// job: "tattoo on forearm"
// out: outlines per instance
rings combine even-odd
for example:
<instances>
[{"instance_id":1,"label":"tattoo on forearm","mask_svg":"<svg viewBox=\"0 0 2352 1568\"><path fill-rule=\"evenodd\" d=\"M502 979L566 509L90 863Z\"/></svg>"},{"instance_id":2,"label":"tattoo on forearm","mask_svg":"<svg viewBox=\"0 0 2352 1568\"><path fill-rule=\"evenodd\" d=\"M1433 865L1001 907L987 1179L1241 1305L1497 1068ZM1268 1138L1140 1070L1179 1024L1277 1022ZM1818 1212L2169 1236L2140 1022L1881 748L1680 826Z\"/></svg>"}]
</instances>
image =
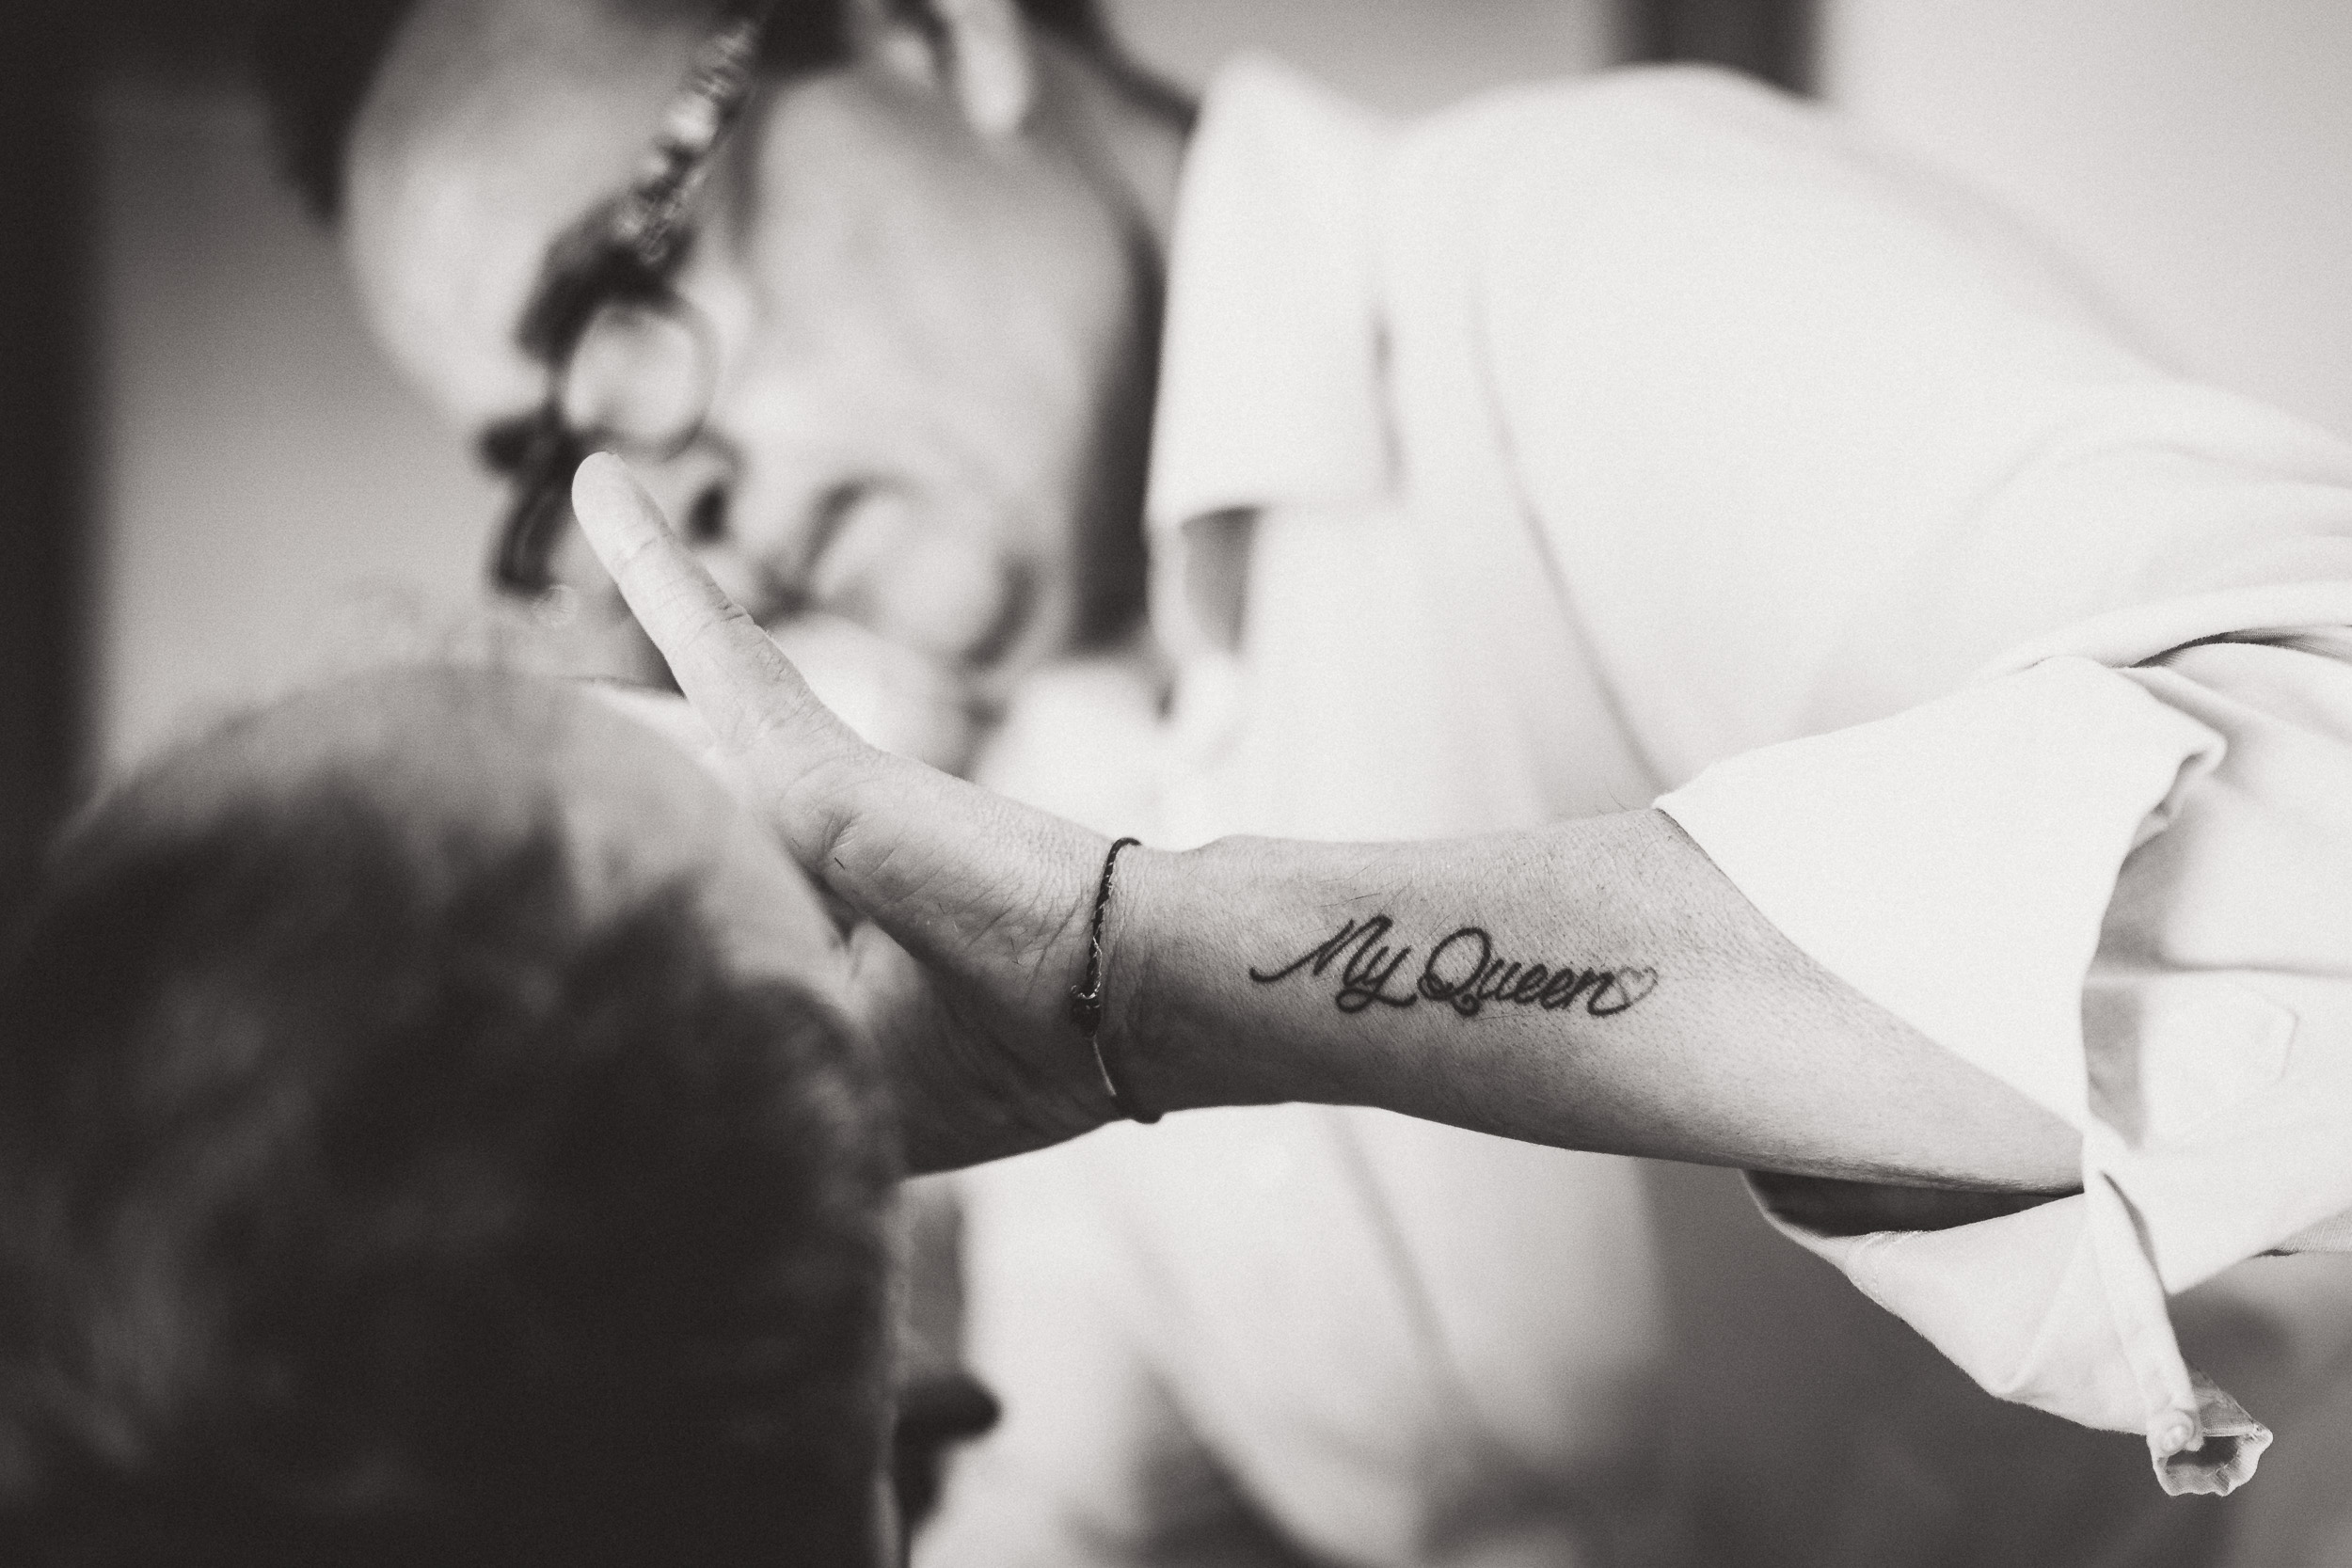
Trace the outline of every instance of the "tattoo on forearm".
<instances>
[{"instance_id":1,"label":"tattoo on forearm","mask_svg":"<svg viewBox=\"0 0 2352 1568\"><path fill-rule=\"evenodd\" d=\"M1383 913L1359 923L1351 917L1323 942L1278 969L1248 971L1254 983L1274 984L1302 974L1315 979L1335 978L1334 1005L1342 1013L1358 1014L1376 1006L1404 1010L1425 1001L1450 1006L1462 1017L1474 1017L1491 1004L1562 1012L1580 1004L1591 1017L1611 1017L1628 1010L1648 997L1660 984L1659 970L1645 965L1583 968L1530 963L1497 957L1490 933L1476 925L1457 928L1430 948L1415 978L1401 978L1416 949L1387 943L1395 923Z\"/></svg>"}]
</instances>

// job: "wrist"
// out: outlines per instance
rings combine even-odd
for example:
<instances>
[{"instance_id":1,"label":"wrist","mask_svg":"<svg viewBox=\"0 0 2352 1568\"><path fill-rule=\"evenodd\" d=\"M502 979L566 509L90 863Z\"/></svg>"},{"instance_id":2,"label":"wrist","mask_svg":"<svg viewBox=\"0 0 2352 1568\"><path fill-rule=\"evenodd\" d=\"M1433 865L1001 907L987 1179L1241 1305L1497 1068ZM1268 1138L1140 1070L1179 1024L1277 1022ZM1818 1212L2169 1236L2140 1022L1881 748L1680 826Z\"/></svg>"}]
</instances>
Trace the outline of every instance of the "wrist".
<instances>
[{"instance_id":1,"label":"wrist","mask_svg":"<svg viewBox=\"0 0 2352 1568\"><path fill-rule=\"evenodd\" d=\"M1248 971L1247 935L1264 912L1249 901L1262 883L1248 874L1253 859L1243 846L1263 841L1222 840L1184 852L1132 847L1120 858L1117 884L1104 921L1104 1007L1100 1041L1110 1069L1136 1101L1157 1112L1332 1098L1299 1060L1300 1038L1290 1029L1259 1027L1237 1015L1236 981Z\"/></svg>"},{"instance_id":2,"label":"wrist","mask_svg":"<svg viewBox=\"0 0 2352 1568\"><path fill-rule=\"evenodd\" d=\"M1084 1036L1103 1090L1117 1117L1148 1124L1158 1120L1160 1113L1136 1097L1120 1067L1116 1067L1104 1037L1108 973L1105 945L1107 915L1117 885L1120 862L1123 852L1141 847L1139 839L1122 836L1112 843L1104 856L1097 886L1086 922L1085 961L1081 980L1069 992L1069 1015Z\"/></svg>"},{"instance_id":3,"label":"wrist","mask_svg":"<svg viewBox=\"0 0 2352 1568\"><path fill-rule=\"evenodd\" d=\"M1164 981L1157 959L1165 935L1159 925L1157 903L1167 898L1184 855L1138 846L1123 853L1120 878L1100 926L1104 985L1103 1011L1094 1047L1108 1071L1132 1087L1133 1098L1159 1112L1197 1108L1217 1101L1199 1096L1180 1064L1184 1053L1178 1044L1182 1035L1161 1015Z\"/></svg>"}]
</instances>

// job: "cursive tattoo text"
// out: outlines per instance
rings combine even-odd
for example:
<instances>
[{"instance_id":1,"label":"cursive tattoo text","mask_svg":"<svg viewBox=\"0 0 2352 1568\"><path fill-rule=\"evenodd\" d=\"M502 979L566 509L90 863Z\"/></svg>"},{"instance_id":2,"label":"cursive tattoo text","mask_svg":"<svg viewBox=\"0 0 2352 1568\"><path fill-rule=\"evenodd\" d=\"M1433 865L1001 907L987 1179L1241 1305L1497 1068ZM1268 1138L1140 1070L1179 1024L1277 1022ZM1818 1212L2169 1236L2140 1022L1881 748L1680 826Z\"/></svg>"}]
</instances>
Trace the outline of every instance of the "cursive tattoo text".
<instances>
[{"instance_id":1,"label":"cursive tattoo text","mask_svg":"<svg viewBox=\"0 0 2352 1568\"><path fill-rule=\"evenodd\" d=\"M1430 947L1416 974L1406 969L1416 948L1389 942L1395 924L1384 913L1361 922L1350 918L1322 942L1273 971L1248 970L1251 980L1271 985L1299 974L1334 981L1333 1003L1342 1013L1359 1014L1376 1006L1404 1010L1425 1001L1449 1006L1465 1019L1493 1005L1562 1011L1580 1005L1590 1017L1610 1017L1629 1010L1655 991L1661 976L1654 967L1623 965L1591 968L1527 963L1496 956L1490 933L1476 925L1459 927Z\"/></svg>"}]
</instances>

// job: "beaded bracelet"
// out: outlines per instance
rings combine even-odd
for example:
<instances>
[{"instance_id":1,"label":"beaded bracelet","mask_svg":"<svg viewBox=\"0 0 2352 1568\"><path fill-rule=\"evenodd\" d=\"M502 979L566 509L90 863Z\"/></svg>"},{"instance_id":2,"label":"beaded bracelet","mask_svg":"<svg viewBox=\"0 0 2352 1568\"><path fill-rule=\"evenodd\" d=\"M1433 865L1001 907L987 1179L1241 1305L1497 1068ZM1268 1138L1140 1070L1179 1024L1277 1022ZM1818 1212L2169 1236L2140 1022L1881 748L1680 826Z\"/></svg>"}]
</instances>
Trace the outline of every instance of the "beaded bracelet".
<instances>
[{"instance_id":1,"label":"beaded bracelet","mask_svg":"<svg viewBox=\"0 0 2352 1568\"><path fill-rule=\"evenodd\" d=\"M1113 1073L1100 1038L1105 977L1104 972L1103 926L1112 888L1118 858L1122 850L1140 844L1135 837L1121 837L1112 844L1105 857L1093 907L1085 979L1070 992L1070 1016L1087 1036L1101 1079L1116 1112L1128 1120L1146 1124L1157 1121L1161 1113L1142 1109L1138 1101L1122 1088Z\"/></svg>"}]
</instances>

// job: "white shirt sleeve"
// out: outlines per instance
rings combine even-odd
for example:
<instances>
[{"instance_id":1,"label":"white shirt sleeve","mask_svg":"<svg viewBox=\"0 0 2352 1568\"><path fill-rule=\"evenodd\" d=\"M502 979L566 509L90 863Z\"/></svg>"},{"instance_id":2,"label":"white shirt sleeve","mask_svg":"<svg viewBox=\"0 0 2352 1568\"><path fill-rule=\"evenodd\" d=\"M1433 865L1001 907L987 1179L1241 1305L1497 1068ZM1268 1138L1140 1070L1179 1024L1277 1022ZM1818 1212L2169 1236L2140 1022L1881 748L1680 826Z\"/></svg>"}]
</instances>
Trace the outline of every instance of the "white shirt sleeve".
<instances>
[{"instance_id":1,"label":"white shirt sleeve","mask_svg":"<svg viewBox=\"0 0 2352 1568\"><path fill-rule=\"evenodd\" d=\"M2147 1432L2168 1487L2226 1491L2249 1472L2268 1435L2181 1364L2164 1300L2259 1252L2320 1242L2352 1205L2352 1164L2341 1154L2352 1121L2352 664L2315 634L2304 643L2206 642L2131 669L2055 657L1885 721L1731 758L1660 801L1773 922L1817 959L1941 1043L2074 1123L2084 1132L2083 1196L1949 1231L1826 1237L1788 1228L1929 1337L1989 1389L2091 1425ZM2225 1439L2199 1452L2169 1453L2166 1433L2183 1429Z\"/></svg>"},{"instance_id":2,"label":"white shirt sleeve","mask_svg":"<svg viewBox=\"0 0 2352 1568\"><path fill-rule=\"evenodd\" d=\"M1665 72L1503 105L1418 144L1403 180L1453 202L1451 262L1476 277L1497 420L1567 602L1677 820L1765 914L1822 964L1927 1034L2084 1130L2084 1196L2024 1214L1941 1232L1806 1238L1994 1391L2094 1425L2147 1432L2169 1488L2228 1490L2267 1437L2181 1364L2165 1297L2352 1209L2352 449L2317 430L2230 394L2181 381L2126 346L2030 243L1980 207L1855 142L1836 121L1717 77ZM2180 1433L2223 1439L2175 1455Z\"/></svg>"}]
</instances>

